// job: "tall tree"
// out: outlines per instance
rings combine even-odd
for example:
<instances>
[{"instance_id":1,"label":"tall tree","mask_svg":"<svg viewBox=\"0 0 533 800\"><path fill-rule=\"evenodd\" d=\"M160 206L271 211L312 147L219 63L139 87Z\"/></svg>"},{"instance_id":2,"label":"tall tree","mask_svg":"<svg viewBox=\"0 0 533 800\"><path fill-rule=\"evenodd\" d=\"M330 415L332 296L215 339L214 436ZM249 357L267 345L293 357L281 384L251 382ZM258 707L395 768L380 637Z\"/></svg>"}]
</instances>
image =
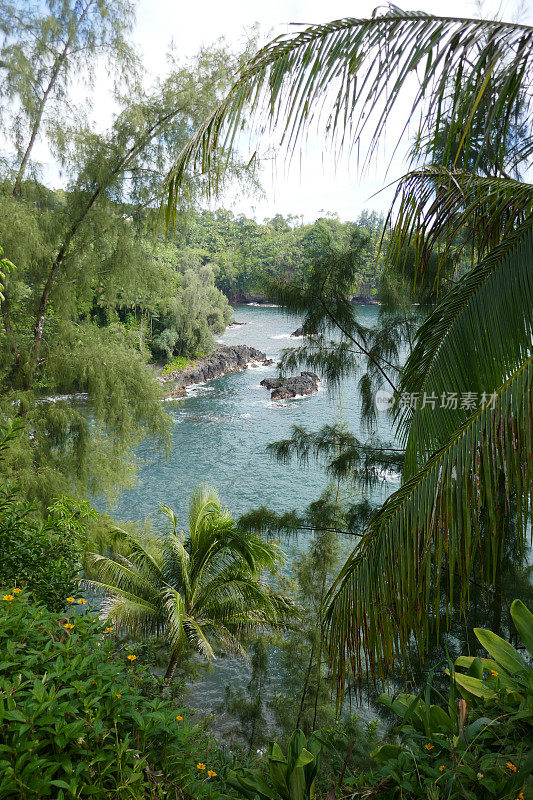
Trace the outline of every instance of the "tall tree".
<instances>
[{"instance_id":1,"label":"tall tree","mask_svg":"<svg viewBox=\"0 0 533 800\"><path fill-rule=\"evenodd\" d=\"M5 272L0 331L0 412L4 417L21 416L27 430L6 456L3 469L5 476L20 483L28 496L41 500L45 508L57 494L113 492L134 480L136 461L133 449L141 437L149 434L165 442L169 421L159 401L161 392L146 362L148 356L139 323L137 335L126 318L131 309L141 316L151 302L154 314L170 289L186 296L186 277L179 274L179 264L164 262L145 228L147 210L167 169L197 125L226 89L237 60L222 47L205 49L186 66L172 63L169 74L148 92L134 82L128 94L117 98L118 111L109 130L97 133L75 115L69 118L71 96L67 90L82 66L102 51L128 50L125 39L128 4L101 3L50 3L51 14L43 13L42 4L28 7L33 28L11 28L2 69L16 90L19 59L25 58L27 70L32 67L30 47L37 46L43 63L35 56L36 75L27 75L28 84L38 84L48 65L50 37L62 38L63 14L87 11L77 30L79 52L68 58L48 96L46 121L43 114L39 135L45 135L65 180L65 189L52 191L28 173L14 194L17 175L5 167L0 188L0 237L7 259L18 267ZM201 337L204 344L227 315L227 303L206 288L204 310L214 325L204 324ZM68 401L49 402L43 396L86 392L91 410ZM25 117L3 115L3 124L14 141ZM18 5L7 8L17 19Z\"/></svg>"},{"instance_id":2,"label":"tall tree","mask_svg":"<svg viewBox=\"0 0 533 800\"><path fill-rule=\"evenodd\" d=\"M15 149L13 195L18 196L35 145L42 137L46 138L59 122L67 119L69 84L81 78L88 84L92 80L94 67L103 56L107 56L107 66L125 78L130 75L135 63L134 52L125 37L131 30L134 22L133 3L127 0L47 0L45 4L35 2L15 3L3 0L0 4L0 26L5 38L0 54L0 78L4 104L3 113L9 117L11 125L4 129Z\"/></svg>"}]
</instances>

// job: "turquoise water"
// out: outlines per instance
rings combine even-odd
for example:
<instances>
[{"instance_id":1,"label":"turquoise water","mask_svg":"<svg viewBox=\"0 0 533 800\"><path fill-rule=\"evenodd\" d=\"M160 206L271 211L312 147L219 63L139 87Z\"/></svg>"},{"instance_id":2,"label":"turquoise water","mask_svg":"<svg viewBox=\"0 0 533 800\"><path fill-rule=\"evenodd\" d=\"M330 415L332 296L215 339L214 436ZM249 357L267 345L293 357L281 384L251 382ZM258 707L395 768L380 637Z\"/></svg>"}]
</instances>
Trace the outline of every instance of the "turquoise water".
<instances>
[{"instance_id":1,"label":"turquoise water","mask_svg":"<svg viewBox=\"0 0 533 800\"><path fill-rule=\"evenodd\" d=\"M279 511L294 509L300 511L320 495L327 481L319 466L279 465L266 452L267 443L290 436L292 425L302 425L314 430L339 418L339 414L356 436L366 438L360 427L360 405L357 395L357 375L347 380L335 398L321 382L318 394L274 403L270 401L270 393L259 384L262 378L277 374L275 365L251 367L241 372L228 375L190 389L188 397L166 403L173 420L172 449L168 460L161 458L148 441L137 452L144 462L137 485L123 495L119 504L112 512L116 518L138 521L157 513L158 503L165 503L172 506L185 527L187 500L190 493L200 482L207 482L218 489L223 503L237 516L261 504ZM239 306L234 309L235 320L247 324L228 329L219 341L228 344L245 344L260 349L277 362L283 348L297 346L300 340L290 338L290 333L302 323L299 319L287 316L277 307ZM248 679L248 667L241 659L223 658L216 661L214 666L191 690L190 704L204 712L212 712L223 698L225 685L242 686ZM399 485L393 475L388 477L374 493L374 500L381 500ZM370 325L377 319L377 307L360 307L359 314L361 323ZM378 433L382 438L393 439L387 420L384 416L379 422ZM270 660L272 677L276 674L276 656L272 651ZM305 549L307 534L301 534L297 546Z\"/></svg>"},{"instance_id":2,"label":"turquoise water","mask_svg":"<svg viewBox=\"0 0 533 800\"><path fill-rule=\"evenodd\" d=\"M159 503L169 504L184 522L188 495L199 482L207 482L217 488L223 501L236 516L262 504L280 511L292 509L302 510L310 501L316 499L327 483L318 465L303 467L276 464L266 451L267 443L290 436L292 425L303 425L312 430L335 421L341 408L342 418L357 436L364 438L365 434L360 429L360 405L356 392L357 377L347 380L337 397L332 398L323 382L315 395L273 403L267 390L259 385L263 378L277 374L275 365L252 367L191 388L189 397L165 403L174 421L171 456L167 461L156 453L149 442L141 446L137 452L145 462L140 472L138 485L124 494L114 515L123 519L140 520L156 511ZM277 362L283 348L297 346L300 340L289 337L301 320L285 316L279 308L259 306L236 306L234 319L247 324L228 329L218 341L228 344L244 344L260 349ZM361 322L371 324L377 317L377 307L360 307ZM380 422L378 433L385 438L391 437L385 417Z\"/></svg>"}]
</instances>

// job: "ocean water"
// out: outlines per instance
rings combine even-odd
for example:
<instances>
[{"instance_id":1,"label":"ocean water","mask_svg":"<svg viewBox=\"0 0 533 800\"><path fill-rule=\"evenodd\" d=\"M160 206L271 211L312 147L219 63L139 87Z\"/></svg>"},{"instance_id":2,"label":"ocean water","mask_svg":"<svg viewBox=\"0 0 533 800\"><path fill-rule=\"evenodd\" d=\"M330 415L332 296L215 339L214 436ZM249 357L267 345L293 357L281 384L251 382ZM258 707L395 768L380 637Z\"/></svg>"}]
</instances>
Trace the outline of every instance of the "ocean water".
<instances>
[{"instance_id":1,"label":"ocean water","mask_svg":"<svg viewBox=\"0 0 533 800\"><path fill-rule=\"evenodd\" d=\"M167 402L166 407L173 419L172 448L168 460L158 454L150 442L145 442L137 452L143 462L137 485L122 496L118 506L110 511L116 518L140 521L148 517L157 518L158 503L170 504L185 527L188 495L199 483L206 482L216 487L224 504L237 516L263 504L279 512L295 509L301 511L322 492L328 482L319 465L311 464L305 468L296 464L282 465L273 461L266 449L270 442L289 437L293 425L301 425L313 430L340 419L362 440L367 436L361 429L356 376L345 381L340 391L333 397L322 381L318 393L310 396L277 402L270 401L270 392L259 385L262 378L277 375L276 364L252 367L191 388L186 398ZM284 314L280 308L261 306L237 306L234 310L234 320L247 324L228 328L219 341L225 344L244 344L257 348L276 362L284 348L298 346L300 340L289 337L302 321ZM248 681L249 672L246 663L238 659L227 657L218 660L191 689L190 704L205 713L214 712L223 698L225 685L242 686ZM389 475L370 499L382 500L399 485L395 476ZM377 320L378 308L362 306L358 310L360 321L368 326ZM383 439L394 440L387 417L381 414L377 432ZM307 537L301 534L296 545L297 549L305 548ZM270 653L271 672L276 673L276 653Z\"/></svg>"}]
</instances>

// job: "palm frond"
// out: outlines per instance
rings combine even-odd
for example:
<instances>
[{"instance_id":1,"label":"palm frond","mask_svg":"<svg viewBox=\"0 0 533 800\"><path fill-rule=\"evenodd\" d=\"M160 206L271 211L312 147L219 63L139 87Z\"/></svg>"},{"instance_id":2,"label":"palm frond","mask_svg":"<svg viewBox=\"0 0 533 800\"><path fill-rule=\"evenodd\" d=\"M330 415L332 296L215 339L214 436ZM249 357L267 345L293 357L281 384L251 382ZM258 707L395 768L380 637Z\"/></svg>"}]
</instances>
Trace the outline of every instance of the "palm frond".
<instances>
[{"instance_id":1,"label":"palm frond","mask_svg":"<svg viewBox=\"0 0 533 800\"><path fill-rule=\"evenodd\" d=\"M400 434L407 438L404 475L409 478L423 465L427 457L445 442L472 413L472 406L464 402L469 394L479 402L483 394L489 396L531 352L533 337L533 228L524 233L520 230L495 249L460 281L442 300L418 331L415 346L403 370L397 396L396 415ZM456 400L447 407L442 397L456 393ZM417 401L416 410L402 400L413 398Z\"/></svg>"},{"instance_id":2,"label":"palm frond","mask_svg":"<svg viewBox=\"0 0 533 800\"><path fill-rule=\"evenodd\" d=\"M118 591L128 592L136 596L144 598L154 598L158 593L158 587L149 580L132 564L118 555L112 558L95 553L89 552L86 555L86 564L89 576L95 575L102 585Z\"/></svg>"},{"instance_id":3,"label":"palm frond","mask_svg":"<svg viewBox=\"0 0 533 800\"><path fill-rule=\"evenodd\" d=\"M518 558L523 558L533 495L533 357L529 357L497 390L494 406L481 409L468 420L442 449L431 458L423 469L391 496L371 520L361 541L347 561L329 594L325 624L334 671L341 694L351 665L356 682L363 682L365 666L374 674L386 679L388 669L396 659L405 664L414 653L421 658L426 651L430 630L438 627L443 605L458 593L463 613L467 609L469 581L475 561L483 563L483 579L488 587L493 582L501 545L501 532L497 524L502 493L507 504L513 496L517 505Z\"/></svg>"},{"instance_id":4,"label":"palm frond","mask_svg":"<svg viewBox=\"0 0 533 800\"><path fill-rule=\"evenodd\" d=\"M402 253L407 253L410 245L414 248L419 269L423 270L431 254L436 250L443 260L453 251L454 255L467 248L481 258L519 227L524 231L533 224L533 185L519 180L454 171L438 165L428 165L407 174L399 181L388 219L393 227L387 256L389 261L401 261Z\"/></svg>"},{"instance_id":5,"label":"palm frond","mask_svg":"<svg viewBox=\"0 0 533 800\"><path fill-rule=\"evenodd\" d=\"M209 621L199 621L190 616L186 616L183 621L183 627L187 640L192 647L204 657L209 660L214 660L216 657L213 649L205 634L202 629L203 626L209 627Z\"/></svg>"},{"instance_id":6,"label":"palm frond","mask_svg":"<svg viewBox=\"0 0 533 800\"><path fill-rule=\"evenodd\" d=\"M140 535L135 535L117 527L113 532L115 537L115 541L119 541L127 547L128 559L132 564L146 579L156 583L161 582L162 578L161 565L162 560L161 555L162 543L156 536L150 536L148 541L149 547Z\"/></svg>"},{"instance_id":7,"label":"palm frond","mask_svg":"<svg viewBox=\"0 0 533 800\"><path fill-rule=\"evenodd\" d=\"M167 625L165 616L162 612L161 604L156 602L151 603L143 597L139 597L125 590L120 590L115 587L96 581L85 579L81 582L85 587L95 592L104 594L104 600L100 603L102 617L113 622L119 633L144 638L151 636L158 636L166 633Z\"/></svg>"},{"instance_id":8,"label":"palm frond","mask_svg":"<svg viewBox=\"0 0 533 800\"><path fill-rule=\"evenodd\" d=\"M189 529L191 540L194 543L201 531L201 527L209 516L221 514L222 510L219 496L216 490L212 487L206 484L200 484L190 495L188 514Z\"/></svg>"},{"instance_id":9,"label":"palm frond","mask_svg":"<svg viewBox=\"0 0 533 800\"><path fill-rule=\"evenodd\" d=\"M259 135L267 128L281 127L281 141L291 153L313 122L325 124L327 137L339 147L357 145L367 128L371 133L369 155L373 154L393 108L404 114L405 129L414 118L420 138L427 132L441 133L440 119L447 117L453 124L448 138L455 140L460 125L461 147L468 147L468 133L476 109L491 88L484 129L486 138L507 131L519 105L527 104L533 55L533 28L527 25L431 15L420 12L405 12L391 5L385 13L374 12L370 19L347 18L307 28L296 35L279 37L265 46L243 67L231 91L183 150L166 181L160 216L167 228L172 224L182 189L186 189L191 169L198 166L207 179L207 191L216 190L220 172L246 121L251 119L253 132ZM412 96L413 75L419 80ZM408 103L399 103L407 95Z\"/></svg>"},{"instance_id":10,"label":"palm frond","mask_svg":"<svg viewBox=\"0 0 533 800\"><path fill-rule=\"evenodd\" d=\"M184 545L180 534L174 531L167 534L162 541L163 559L164 567L163 572L167 583L173 585L183 587L185 594L189 594L191 588L190 583L190 556Z\"/></svg>"},{"instance_id":11,"label":"palm frond","mask_svg":"<svg viewBox=\"0 0 533 800\"><path fill-rule=\"evenodd\" d=\"M171 587L167 587L163 592L163 601L166 613L166 633L169 644L173 647L177 645L181 638L184 631L183 622L186 615L186 609L184 600L180 593Z\"/></svg>"}]
</instances>

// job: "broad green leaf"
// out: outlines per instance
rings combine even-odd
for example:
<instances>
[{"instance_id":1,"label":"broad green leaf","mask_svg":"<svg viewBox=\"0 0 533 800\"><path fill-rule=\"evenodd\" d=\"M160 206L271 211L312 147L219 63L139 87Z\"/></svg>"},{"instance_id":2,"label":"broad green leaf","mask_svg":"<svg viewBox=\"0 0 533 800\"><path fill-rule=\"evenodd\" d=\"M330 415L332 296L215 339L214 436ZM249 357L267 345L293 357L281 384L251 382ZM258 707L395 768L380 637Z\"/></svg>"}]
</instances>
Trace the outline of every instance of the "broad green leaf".
<instances>
[{"instance_id":1,"label":"broad green leaf","mask_svg":"<svg viewBox=\"0 0 533 800\"><path fill-rule=\"evenodd\" d=\"M523 673L527 672L527 666L522 658L516 650L511 645L498 635L489 630L477 628L474 628L474 632L480 643L485 648L498 664L504 667L510 674Z\"/></svg>"},{"instance_id":2,"label":"broad green leaf","mask_svg":"<svg viewBox=\"0 0 533 800\"><path fill-rule=\"evenodd\" d=\"M490 699L495 696L495 692L481 680L467 675L463 675L455 672L454 677L456 683L470 693L477 697L485 699ZM445 673L449 674L448 669Z\"/></svg>"},{"instance_id":3,"label":"broad green leaf","mask_svg":"<svg viewBox=\"0 0 533 800\"><path fill-rule=\"evenodd\" d=\"M251 798L258 794L260 798L266 798L269 800L279 800L279 796L275 792L259 775L254 773L250 769L244 773L237 773L235 770L228 771L226 779L229 785Z\"/></svg>"},{"instance_id":4,"label":"broad green leaf","mask_svg":"<svg viewBox=\"0 0 533 800\"><path fill-rule=\"evenodd\" d=\"M477 678L481 680L483 676L483 665L480 659L476 657L472 661L468 669L467 674L473 677Z\"/></svg>"},{"instance_id":5,"label":"broad green leaf","mask_svg":"<svg viewBox=\"0 0 533 800\"><path fill-rule=\"evenodd\" d=\"M476 659L476 657L466 656L459 656L455 662L455 666L461 667L468 670L472 665L475 660L478 660L480 661L484 669L491 671L493 670L498 671L498 666L494 660L481 658L480 659Z\"/></svg>"},{"instance_id":6,"label":"broad green leaf","mask_svg":"<svg viewBox=\"0 0 533 800\"><path fill-rule=\"evenodd\" d=\"M511 615L515 626L529 654L533 657L533 615L521 600L515 599L511 606Z\"/></svg>"},{"instance_id":7,"label":"broad green leaf","mask_svg":"<svg viewBox=\"0 0 533 800\"><path fill-rule=\"evenodd\" d=\"M447 731L451 732L454 728L454 723L448 714L439 706L435 705L430 705L430 722L431 732L435 733Z\"/></svg>"},{"instance_id":8,"label":"broad green leaf","mask_svg":"<svg viewBox=\"0 0 533 800\"><path fill-rule=\"evenodd\" d=\"M308 764L314 761L314 755L304 748L299 755L295 764L294 769L297 769L303 767Z\"/></svg>"},{"instance_id":9,"label":"broad green leaf","mask_svg":"<svg viewBox=\"0 0 533 800\"><path fill-rule=\"evenodd\" d=\"M383 763L389 760L397 757L401 751L401 747L397 745L386 744L379 747L370 754L372 758L376 760L379 763Z\"/></svg>"}]
</instances>

